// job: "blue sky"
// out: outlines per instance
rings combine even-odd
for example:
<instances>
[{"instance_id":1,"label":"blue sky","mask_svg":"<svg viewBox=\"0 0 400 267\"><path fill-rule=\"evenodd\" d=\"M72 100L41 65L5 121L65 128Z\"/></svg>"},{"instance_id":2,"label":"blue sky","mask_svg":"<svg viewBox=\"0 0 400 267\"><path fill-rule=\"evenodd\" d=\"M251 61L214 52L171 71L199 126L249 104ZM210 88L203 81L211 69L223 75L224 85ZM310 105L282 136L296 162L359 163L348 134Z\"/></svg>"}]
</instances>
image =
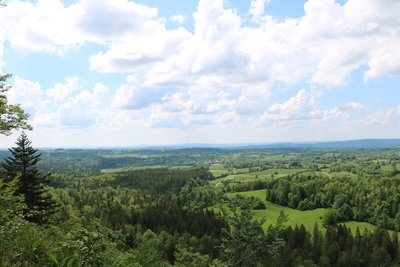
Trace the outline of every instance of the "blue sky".
<instances>
[{"instance_id":1,"label":"blue sky","mask_svg":"<svg viewBox=\"0 0 400 267\"><path fill-rule=\"evenodd\" d=\"M391 0L312 0L304 1L282 0L179 0L175 1L153 0L42 0L34 1L8 0L8 6L0 9L0 72L15 75L9 81L14 88L8 92L9 102L21 104L31 115L30 121L34 129L29 135L35 145L41 147L89 147L174 144L181 143L261 143L293 141L316 141L367 138L399 138L400 126L400 2ZM0 147L9 147L15 140L17 134L0 138Z\"/></svg>"}]
</instances>

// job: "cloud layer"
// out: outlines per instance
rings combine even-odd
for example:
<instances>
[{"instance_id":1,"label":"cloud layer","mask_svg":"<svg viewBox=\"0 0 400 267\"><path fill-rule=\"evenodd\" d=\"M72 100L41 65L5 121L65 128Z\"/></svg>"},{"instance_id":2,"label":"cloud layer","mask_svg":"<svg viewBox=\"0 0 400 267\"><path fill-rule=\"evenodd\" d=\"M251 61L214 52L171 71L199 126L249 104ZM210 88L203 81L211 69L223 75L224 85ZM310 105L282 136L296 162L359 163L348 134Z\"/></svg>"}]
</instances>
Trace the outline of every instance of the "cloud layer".
<instances>
[{"instance_id":1,"label":"cloud layer","mask_svg":"<svg viewBox=\"0 0 400 267\"><path fill-rule=\"evenodd\" d=\"M331 0L308 0L304 6L304 17L279 19L264 11L270 0L249 0L248 13L242 14L225 6L223 0L199 0L193 15L193 32L180 26L189 14L178 14L168 18L161 17L157 8L125 0L80 0L68 6L57 0L39 0L34 3L16 0L0 11L0 68L3 64L2 53L4 44L8 43L14 50L26 53L47 53L62 56L71 49L81 49L90 43L98 48L87 59L91 69L99 74L113 73L126 75L125 82L111 89L99 83L87 90L78 77L68 77L63 81L55 82L52 88L44 89L35 81L27 81L20 77L15 78L14 90L10 92L10 100L23 105L33 116L35 123L42 125L88 127L106 122L115 125L137 124L149 127L190 127L198 125L232 125L245 123L249 125L277 125L303 121L328 121L351 118L352 114L368 110L365 105L352 99L329 106L322 106L320 100L325 91L346 85L352 72L363 69L364 82L380 77L400 75L400 2L391 0L348 0L344 5ZM370 122L375 117L389 117L383 113L371 115ZM173 26L167 26L167 21L173 22ZM387 111L392 114L398 111Z\"/></svg>"}]
</instances>

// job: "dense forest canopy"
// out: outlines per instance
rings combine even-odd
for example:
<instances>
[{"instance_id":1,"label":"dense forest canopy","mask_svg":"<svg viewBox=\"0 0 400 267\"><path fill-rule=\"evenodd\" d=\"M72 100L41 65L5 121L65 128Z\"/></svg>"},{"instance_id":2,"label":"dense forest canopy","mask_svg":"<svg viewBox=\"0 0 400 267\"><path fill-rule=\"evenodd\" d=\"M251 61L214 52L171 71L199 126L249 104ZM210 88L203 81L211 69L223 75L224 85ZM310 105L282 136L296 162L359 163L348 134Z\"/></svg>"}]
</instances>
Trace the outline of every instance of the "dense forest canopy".
<instances>
[{"instance_id":1,"label":"dense forest canopy","mask_svg":"<svg viewBox=\"0 0 400 267\"><path fill-rule=\"evenodd\" d=\"M0 256L1 265L16 266L23 264L42 266L291 266L392 266L399 263L400 256L397 230L400 226L400 153L397 147L383 149L319 148L182 149L144 150L125 149L71 150L40 150L40 160L33 162L41 173L52 172L46 187L56 204L56 213L50 212L44 224L29 220L24 213L30 203L25 202L23 192L17 191L17 180L1 180L2 197ZM2 151L2 158L13 156L8 152Z\"/></svg>"}]
</instances>

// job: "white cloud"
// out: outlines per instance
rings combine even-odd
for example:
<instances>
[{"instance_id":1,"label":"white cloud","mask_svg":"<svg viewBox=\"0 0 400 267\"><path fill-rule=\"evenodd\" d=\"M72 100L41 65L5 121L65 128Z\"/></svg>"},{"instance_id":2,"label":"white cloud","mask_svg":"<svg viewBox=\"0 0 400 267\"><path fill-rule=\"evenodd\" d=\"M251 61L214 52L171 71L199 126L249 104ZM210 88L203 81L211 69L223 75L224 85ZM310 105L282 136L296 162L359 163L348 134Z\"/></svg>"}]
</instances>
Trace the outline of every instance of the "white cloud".
<instances>
[{"instance_id":1,"label":"white cloud","mask_svg":"<svg viewBox=\"0 0 400 267\"><path fill-rule=\"evenodd\" d=\"M310 0L305 5L306 15L302 18L277 21L268 16L256 27L250 28L242 25L242 18L232 10L223 8L222 1L201 0L194 15L195 29L193 36L189 39L182 39L185 43L179 51L149 67L146 77L153 77L149 81L156 82L162 77L162 82L175 81L186 82L190 84L207 83L215 87L222 85L241 86L259 82L272 83L279 81L286 83L295 83L305 81L312 84L319 84L331 87L345 84L347 77L352 71L367 63L371 69L378 68L381 72L374 71L368 76L375 76L398 73L395 44L398 39L397 18L392 11L389 17L378 15L373 5L359 6L354 4L358 0L351 0L342 6L331 0L316 1ZM380 50L389 55L394 55L394 60L389 61L385 68L377 62ZM391 6L399 11L398 6ZM378 8L386 10L386 6Z\"/></svg>"},{"instance_id":2,"label":"white cloud","mask_svg":"<svg viewBox=\"0 0 400 267\"><path fill-rule=\"evenodd\" d=\"M68 77L65 79L65 83L57 83L51 88L46 90L46 95L51 98L52 98L57 101L63 100L68 96L74 91L78 89L79 85L79 79L76 77Z\"/></svg>"},{"instance_id":3,"label":"white cloud","mask_svg":"<svg viewBox=\"0 0 400 267\"><path fill-rule=\"evenodd\" d=\"M368 60L369 69L364 76L364 81L367 81L369 79L382 76L395 76L400 74L400 49L398 49L400 46L400 29L398 32L393 34L390 38L385 38L379 41L381 46L373 51L373 56Z\"/></svg>"},{"instance_id":4,"label":"white cloud","mask_svg":"<svg viewBox=\"0 0 400 267\"><path fill-rule=\"evenodd\" d=\"M218 116L217 116L215 120L215 124L223 125L226 124L230 124L239 119L236 113L234 112L226 112Z\"/></svg>"},{"instance_id":5,"label":"white cloud","mask_svg":"<svg viewBox=\"0 0 400 267\"><path fill-rule=\"evenodd\" d=\"M170 31L167 31L162 28L160 29L150 29L141 35L139 36L133 36L112 44L109 50L105 52L100 52L90 58L90 66L96 71L110 73L133 73L138 71L141 72L141 65L148 65L163 60L168 56L179 50L183 40L190 34L182 28Z\"/></svg>"},{"instance_id":6,"label":"white cloud","mask_svg":"<svg viewBox=\"0 0 400 267\"><path fill-rule=\"evenodd\" d=\"M129 109L140 109L145 108L157 103L163 102L163 99L167 97L175 91L174 88L162 87L156 87L152 86L148 87L142 87L142 82L132 75L127 77L126 83L120 86L117 90L115 96L113 100L113 106L118 108Z\"/></svg>"},{"instance_id":7,"label":"white cloud","mask_svg":"<svg viewBox=\"0 0 400 267\"><path fill-rule=\"evenodd\" d=\"M387 125L400 124L400 106L395 108L390 108L384 111L381 111L375 112L367 116L364 120L357 121L354 123L359 124L366 126L373 125Z\"/></svg>"},{"instance_id":8,"label":"white cloud","mask_svg":"<svg viewBox=\"0 0 400 267\"><path fill-rule=\"evenodd\" d=\"M138 4L134 2L125 0L115 0L111 1L105 0L81 0L78 5L79 15L75 22L76 27L85 35L95 39L96 41L101 43L108 42L117 42L122 39L128 37L137 37L143 34L149 34L151 31L160 27L157 22L152 20L152 18L156 18L158 12L156 8L151 8L145 5Z\"/></svg>"},{"instance_id":9,"label":"white cloud","mask_svg":"<svg viewBox=\"0 0 400 267\"><path fill-rule=\"evenodd\" d=\"M46 104L43 98L44 92L39 83L26 80L16 75L13 85L9 91L7 92L7 96L10 103L15 104L20 104L26 112L28 112L31 116L35 116L37 110L43 108Z\"/></svg>"},{"instance_id":10,"label":"white cloud","mask_svg":"<svg viewBox=\"0 0 400 267\"><path fill-rule=\"evenodd\" d=\"M361 110L365 108L365 106L364 105L354 101L350 101L340 107L344 110Z\"/></svg>"},{"instance_id":11,"label":"white cloud","mask_svg":"<svg viewBox=\"0 0 400 267\"><path fill-rule=\"evenodd\" d=\"M184 15L180 14L178 14L171 17L171 19L172 21L180 24L184 23L185 19Z\"/></svg>"},{"instance_id":12,"label":"white cloud","mask_svg":"<svg viewBox=\"0 0 400 267\"><path fill-rule=\"evenodd\" d=\"M67 77L64 83L55 83L53 87L49 89L43 89L41 85L37 82L30 81L16 76L14 83L10 90L6 93L11 104L20 104L25 111L31 115L30 121L34 127L49 127L53 128L62 126L79 127L84 128L92 125L105 119L103 116L108 110L107 106L108 88L98 82L91 91L85 89L78 92L80 86L77 77Z\"/></svg>"},{"instance_id":13,"label":"white cloud","mask_svg":"<svg viewBox=\"0 0 400 267\"><path fill-rule=\"evenodd\" d=\"M269 113L274 113L279 114L279 113L288 115L297 113L306 112L314 108L316 104L316 100L314 95L313 95L305 89L300 89L302 90L298 91L297 95L291 98L287 101L282 103L277 103L271 106L268 110Z\"/></svg>"},{"instance_id":14,"label":"white cloud","mask_svg":"<svg viewBox=\"0 0 400 267\"><path fill-rule=\"evenodd\" d=\"M349 111L364 109L365 108L362 104L352 101L342 105L334 106L336 107L322 109L318 104L317 100L321 95L318 91L301 89L297 94L286 101L281 103L275 103L255 122L261 124L272 123L276 125L282 125L282 123L289 123L301 121L313 121L328 122L339 118L342 119L349 119L350 117Z\"/></svg>"},{"instance_id":15,"label":"white cloud","mask_svg":"<svg viewBox=\"0 0 400 267\"><path fill-rule=\"evenodd\" d=\"M265 6L269 4L270 2L270 0L252 0L250 6L249 10L249 14L252 16L252 21L257 22L264 14Z\"/></svg>"},{"instance_id":16,"label":"white cloud","mask_svg":"<svg viewBox=\"0 0 400 267\"><path fill-rule=\"evenodd\" d=\"M48 113L42 112L44 113L38 113L35 117L33 123L34 128L39 127L52 127L50 128L57 126L58 121L57 114L55 113Z\"/></svg>"},{"instance_id":17,"label":"white cloud","mask_svg":"<svg viewBox=\"0 0 400 267\"><path fill-rule=\"evenodd\" d=\"M103 104L104 98L108 90L104 85L99 83L94 86L93 91L83 90L79 94L69 98L67 102L61 106L58 110L58 119L61 126L74 127L84 128L93 125L102 119L102 114L100 106Z\"/></svg>"},{"instance_id":18,"label":"white cloud","mask_svg":"<svg viewBox=\"0 0 400 267\"><path fill-rule=\"evenodd\" d=\"M213 124L221 122L235 122L258 116L261 122L272 122L308 120L331 120L335 118L348 118L352 111L365 109L363 105L354 101L329 108L321 108L318 104L319 93L313 90L299 90L295 96L275 104L271 104L271 95L279 93L273 86L281 83L288 87L293 84L302 83L309 85L333 87L345 84L350 73L362 66L366 67L365 80L388 75L400 75L400 16L400 5L399 1L349 0L342 5L332 0L308 0L305 5L305 16L298 18L275 19L264 12L269 0L252 0L248 14L242 16L234 10L224 7L224 0L199 0L197 8L193 15L194 25L193 33L179 25L172 29L166 27L166 18L160 17L156 8L126 0L80 0L66 7L60 0L40 0L33 2L14 0L5 8L1 9L0 62L1 67L2 37L14 49L33 52L42 51L62 54L72 47L78 47L88 43L96 43L96 50L88 59L92 70L104 73L127 73L127 81L118 88L111 102L113 107L126 110L100 113L101 93L87 90L81 91L78 78L71 77L49 89L44 90L36 83L16 79L16 87L32 88L31 91L10 92L10 99L35 112L37 103L43 106L49 105L50 99L61 107L57 114L61 125L92 125L99 121L98 116L118 116L120 121L138 122L137 113L150 120L142 119L141 124L165 126ZM55 118L42 110L36 122L45 124ZM167 19L180 23L184 22L185 16L178 14ZM255 23L248 27L244 22L249 14ZM376 118L386 117L378 114Z\"/></svg>"},{"instance_id":19,"label":"white cloud","mask_svg":"<svg viewBox=\"0 0 400 267\"><path fill-rule=\"evenodd\" d=\"M61 54L70 47L82 44L84 40L78 29L72 23L77 20L76 11L76 5L65 8L62 2L55 0L38 0L35 4L25 1L14 1L9 3L7 7L1 9L0 23L2 26L2 30L6 38L14 49L29 51L36 51L57 52Z\"/></svg>"},{"instance_id":20,"label":"white cloud","mask_svg":"<svg viewBox=\"0 0 400 267\"><path fill-rule=\"evenodd\" d=\"M388 75L400 75L400 54L397 48L400 44L399 23L400 4L396 1L350 0L341 5L332 0L309 0L304 4L305 14L302 18L289 18L278 21L269 16L263 16L264 9L269 0L252 0L249 12L255 20L263 17L255 27L243 26L243 19L233 10L225 8L222 0L200 0L194 16L194 30L193 34L183 28L167 29L156 8L125 0L105 1L83 0L66 7L60 0L39 0L34 4L23 1L12 1L7 8L1 9L2 15L0 21L5 37L11 44L13 48L31 51L50 51L62 53L71 47L81 45L87 42L102 44L105 50L92 56L90 62L92 69L102 72L133 73L143 76L144 81L155 84L177 82L193 85L197 82L216 82L221 84L248 85L256 81L293 83L305 81L328 86L336 86L344 84L349 73L365 63L369 68L365 74L365 79ZM171 18L177 22L182 21L182 17L178 15Z\"/></svg>"}]
</instances>

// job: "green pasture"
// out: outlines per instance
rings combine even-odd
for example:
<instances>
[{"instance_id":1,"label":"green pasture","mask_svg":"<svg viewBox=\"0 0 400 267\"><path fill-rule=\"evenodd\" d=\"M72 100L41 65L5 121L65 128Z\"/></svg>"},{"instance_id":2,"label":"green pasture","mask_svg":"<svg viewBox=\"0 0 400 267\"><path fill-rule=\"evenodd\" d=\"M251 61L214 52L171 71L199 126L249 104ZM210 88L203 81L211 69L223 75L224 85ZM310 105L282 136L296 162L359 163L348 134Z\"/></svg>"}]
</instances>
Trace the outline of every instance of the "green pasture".
<instances>
[{"instance_id":1,"label":"green pasture","mask_svg":"<svg viewBox=\"0 0 400 267\"><path fill-rule=\"evenodd\" d=\"M218 177L222 175L223 174L227 173L227 170L226 170L224 165L213 165L209 167L209 171L213 174L214 177Z\"/></svg>"},{"instance_id":2,"label":"green pasture","mask_svg":"<svg viewBox=\"0 0 400 267\"><path fill-rule=\"evenodd\" d=\"M248 197L252 196L258 198L263 201L266 206L266 210L255 210L255 218L258 219L266 217L266 221L263 225L263 229L266 230L271 224L274 225L279 215L282 210L289 216L287 221L285 225L294 227L303 224L308 231L312 232L315 222L317 222L321 228L322 226L322 221L321 219L326 209L319 209L307 211L301 211L278 205L265 200L266 190L262 188L262 190L249 191L245 192L233 193L228 193L225 195L229 198L236 195L240 195Z\"/></svg>"},{"instance_id":3,"label":"green pasture","mask_svg":"<svg viewBox=\"0 0 400 267\"><path fill-rule=\"evenodd\" d=\"M266 217L266 221L263 225L263 229L266 230L270 225L274 225L279 215L282 210L288 215L288 220L284 225L294 227L303 224L307 230L311 233L313 232L314 224L317 223L320 229L324 229L322 225L322 218L326 210L325 208L321 208L313 210L303 211L297 210L282 206L266 201L266 188L261 190L250 191L242 192L228 193L225 195L229 198L233 197L236 195L240 195L248 197L252 196L258 198L263 201L266 206L266 210L254 210L255 218L258 219ZM360 222L351 221L343 223L348 226L354 234L358 226L362 234L365 228L370 231L374 231L377 226L364 222ZM389 231L390 235L394 232Z\"/></svg>"},{"instance_id":4,"label":"green pasture","mask_svg":"<svg viewBox=\"0 0 400 267\"><path fill-rule=\"evenodd\" d=\"M305 169L269 169L261 171L233 174L229 175L225 177L221 177L214 180L211 182L214 184L225 181L238 181L249 182L254 181L260 179L268 179L274 177L281 177L285 176L289 174L296 173L300 171L303 171ZM238 170L244 171L244 169L240 169Z\"/></svg>"}]
</instances>

